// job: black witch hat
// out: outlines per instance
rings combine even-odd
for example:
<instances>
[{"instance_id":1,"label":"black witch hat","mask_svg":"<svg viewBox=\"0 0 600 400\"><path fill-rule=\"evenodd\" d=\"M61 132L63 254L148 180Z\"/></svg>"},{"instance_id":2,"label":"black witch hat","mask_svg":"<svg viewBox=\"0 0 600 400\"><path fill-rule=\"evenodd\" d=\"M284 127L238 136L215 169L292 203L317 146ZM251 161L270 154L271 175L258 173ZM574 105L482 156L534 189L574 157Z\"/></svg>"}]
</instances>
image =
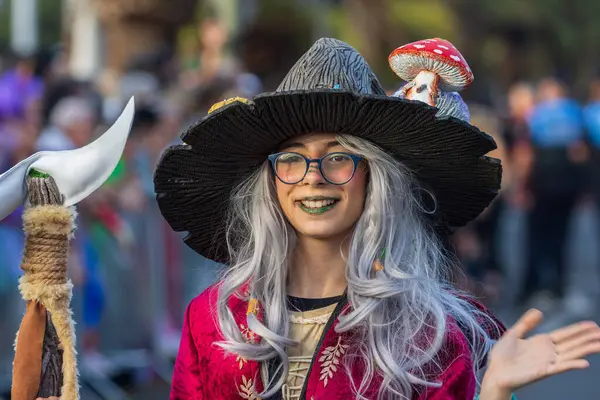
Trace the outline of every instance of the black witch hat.
<instances>
[{"instance_id":1,"label":"black witch hat","mask_svg":"<svg viewBox=\"0 0 600 400\"><path fill-rule=\"evenodd\" d=\"M281 143L293 137L313 132L343 133L367 139L392 155L412 170L419 182L434 193L436 200L435 225L449 229L463 226L480 214L496 196L501 183L501 166L499 161L484 156L497 147L492 138L467 122L451 117L439 117L438 109L420 102L387 96L374 74L362 56L350 46L336 39L324 38L318 40L295 64L275 92L262 94L250 100L234 99L224 102L207 116L187 129L182 136L184 144L173 146L166 150L156 170L154 181L159 207L164 217L175 231L188 232L185 243L205 257L220 262L228 262L225 232L227 207L232 190L260 167Z\"/></svg>"}]
</instances>

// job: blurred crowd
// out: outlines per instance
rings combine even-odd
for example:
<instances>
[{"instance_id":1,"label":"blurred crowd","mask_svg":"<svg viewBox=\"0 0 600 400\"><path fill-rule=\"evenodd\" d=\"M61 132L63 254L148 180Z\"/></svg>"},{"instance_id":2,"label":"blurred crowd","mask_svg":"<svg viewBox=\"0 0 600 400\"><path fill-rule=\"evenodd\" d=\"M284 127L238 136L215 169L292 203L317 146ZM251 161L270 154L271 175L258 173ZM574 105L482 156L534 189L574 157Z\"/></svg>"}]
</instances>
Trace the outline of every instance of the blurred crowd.
<instances>
[{"instance_id":1,"label":"blurred crowd","mask_svg":"<svg viewBox=\"0 0 600 400\"><path fill-rule=\"evenodd\" d=\"M160 52L131 60L130 66L118 80L104 78L94 82L84 82L69 76L65 55L60 48L51 49L33 57L8 57L2 60L3 70L0 80L0 174L36 151L73 149L87 144L100 134L115 120L130 96L136 96L136 115L131 135L123 158L106 184L78 206L78 231L71 250L70 273L81 300L79 333L81 342L82 368L104 374L114 367L103 352L107 338L102 332L113 332L116 328L106 313L117 312L106 305L112 303L125 314L119 323L134 324L137 317L144 321L128 345L132 347L157 346L156 342L173 355L177 347L183 309L190 296L204 288L187 280L187 269L199 267L200 258L187 252L179 235L172 232L157 212L153 190L153 170L164 148L180 141L179 133L193 121L201 119L215 102L234 96L251 97L268 88L258 77L247 72L241 62L226 51L227 33L217 20L206 20L200 28L201 49L195 62L178 64L170 55ZM476 221L458 232L453 239L454 248L466 271L459 283L492 305L498 302L505 272L499 257L498 228L506 208L521 209L527 216L527 258L525 278L518 294L520 303L552 304L564 296L565 248L569 218L576 207L584 203L600 205L600 89L600 82L592 85L589 99L583 102L571 99L568 86L551 77L536 82L515 84L494 106L471 104L472 122L495 138L499 148L492 155L502 160L504 167L503 190L490 208ZM0 344L4 346L16 331L21 310L16 291L23 240L20 209L0 223L0 310L15 323L0 325ZM0 349L0 363L9 363L12 349L8 345Z\"/></svg>"},{"instance_id":2,"label":"blurred crowd","mask_svg":"<svg viewBox=\"0 0 600 400\"><path fill-rule=\"evenodd\" d=\"M227 39L226 31L217 20L206 20L200 28L201 51L195 65L174 68L170 55L159 52L135 58L122 76L116 81L105 78L90 82L74 79L68 72L66 60L60 47L29 57L7 57L1 61L5 67L0 77L0 174L38 150L56 151L75 149L87 144L103 133L116 119L131 96L135 96L136 114L124 155L105 185L78 205L77 233L70 250L69 272L75 286L75 298L80 300L78 329L82 372L105 375L116 366L102 352L108 332L127 336L127 328L135 330L126 346L137 348L157 346L173 358L177 349L184 307L197 290L187 288L184 264L196 269L204 260L185 251L181 235L172 232L160 216L154 199L153 172L162 152L168 145L180 143L179 133L192 122L201 118L214 103L232 96L252 97L262 91L260 79L244 71L243 67L227 55L224 49ZM11 343L16 332L22 310L17 290L21 256L24 242L20 208L0 223L0 309L5 321L0 327L0 376L10 372ZM123 314L107 328L106 314L115 311L110 302Z\"/></svg>"},{"instance_id":3,"label":"blurred crowd","mask_svg":"<svg viewBox=\"0 0 600 400\"><path fill-rule=\"evenodd\" d=\"M578 207L598 207L600 203L600 83L596 82L591 87L588 100L579 101L571 97L567 86L556 78L548 77L536 82L519 82L508 90L503 104L490 110L472 106L472 122L495 138L499 148L491 155L502 160L504 167L501 193L490 207L472 224L458 232L454 238L455 249L466 270L466 278L461 282L491 305L498 302L505 273L499 252L499 225L506 209L520 210L525 217L526 255L522 283L516 290L518 304L525 306L532 306L551 311L565 296L568 260L567 247L571 218Z\"/></svg>"}]
</instances>

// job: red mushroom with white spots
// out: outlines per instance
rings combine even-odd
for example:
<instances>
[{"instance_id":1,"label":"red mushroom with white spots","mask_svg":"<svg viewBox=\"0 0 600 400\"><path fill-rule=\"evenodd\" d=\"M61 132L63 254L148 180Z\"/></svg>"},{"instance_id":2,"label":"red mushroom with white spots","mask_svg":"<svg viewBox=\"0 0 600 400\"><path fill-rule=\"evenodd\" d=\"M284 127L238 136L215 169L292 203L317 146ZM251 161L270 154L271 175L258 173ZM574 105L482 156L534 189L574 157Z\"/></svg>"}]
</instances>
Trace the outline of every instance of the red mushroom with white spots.
<instances>
[{"instance_id":1,"label":"red mushroom with white spots","mask_svg":"<svg viewBox=\"0 0 600 400\"><path fill-rule=\"evenodd\" d=\"M438 96L438 88L444 91L459 91L471 84L474 78L473 74L465 59L453 44L443 39L435 38L418 41L401 46L392 52L389 57L389 63L393 71L401 78L409 83L404 86L403 93L405 98L424 102L435 107Z\"/></svg>"}]
</instances>

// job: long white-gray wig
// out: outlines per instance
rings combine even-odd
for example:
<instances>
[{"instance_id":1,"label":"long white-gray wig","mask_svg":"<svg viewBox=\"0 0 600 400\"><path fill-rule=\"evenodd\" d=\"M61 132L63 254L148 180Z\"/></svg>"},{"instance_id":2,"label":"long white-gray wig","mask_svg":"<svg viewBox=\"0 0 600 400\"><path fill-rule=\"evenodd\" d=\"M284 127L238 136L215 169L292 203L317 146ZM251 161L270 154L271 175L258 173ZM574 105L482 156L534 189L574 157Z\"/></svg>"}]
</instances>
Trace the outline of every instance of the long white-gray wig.
<instances>
[{"instance_id":1,"label":"long white-gray wig","mask_svg":"<svg viewBox=\"0 0 600 400\"><path fill-rule=\"evenodd\" d=\"M442 382L431 382L424 368L435 360L443 344L449 315L458 322L470 341L475 377L494 342L481 324L482 319L490 319L454 291L449 283L449 276L454 264L445 254L442 244L430 227L414 178L406 167L377 146L354 136L338 135L338 141L350 151L363 155L368 162L369 179L364 210L353 231L346 257L347 296L351 311L339 317L338 332L352 332L360 337L356 351L366 372L361 381L352 383L358 399L365 399L363 394L376 373L384 378L378 395L380 399L411 399L415 385L438 386ZM231 200L227 242L232 262L221 283L218 299L218 315L221 330L225 340L219 344L224 349L248 359L264 362L275 357L279 358L282 372L277 380L272 380L261 397L269 397L281 388L289 370L289 361L284 348L297 344L288 338L289 320L286 298L286 284L290 255L294 248L296 236L281 210L275 194L274 177L266 162L257 172L238 187ZM228 306L229 296L248 297L240 289L250 282L250 292L260 303L264 317L262 323L250 313L247 327L261 337L260 343L248 343L240 331ZM382 249L386 249L383 261L384 269L374 274L373 264ZM427 340L423 340L423 332L429 332ZM346 373L352 367L346 362Z\"/></svg>"}]
</instances>

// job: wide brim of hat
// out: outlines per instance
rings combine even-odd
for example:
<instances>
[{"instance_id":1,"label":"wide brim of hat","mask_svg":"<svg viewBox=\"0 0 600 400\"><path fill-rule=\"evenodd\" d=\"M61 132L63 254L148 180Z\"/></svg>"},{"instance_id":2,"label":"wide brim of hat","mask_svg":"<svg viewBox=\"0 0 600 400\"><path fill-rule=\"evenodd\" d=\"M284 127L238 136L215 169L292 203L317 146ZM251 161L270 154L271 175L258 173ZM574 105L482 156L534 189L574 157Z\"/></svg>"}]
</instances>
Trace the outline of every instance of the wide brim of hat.
<instances>
[{"instance_id":1,"label":"wide brim of hat","mask_svg":"<svg viewBox=\"0 0 600 400\"><path fill-rule=\"evenodd\" d=\"M378 95L364 95L334 90L314 90L268 93L256 97L248 103L236 102L224 106L188 128L182 135L183 145L172 146L164 152L156 171L154 181L158 204L165 219L175 231L188 233L184 242L200 254L217 262L228 262L228 255L225 232L229 199L233 189L253 173L285 141L293 137L312 132L344 133L369 140L394 156L412 170L419 181L434 193L437 201L437 216L450 227L460 227L478 216L497 195L501 180L501 166L499 161L483 155L496 148L494 140L474 126L455 118L436 117L437 109L420 102Z\"/></svg>"}]
</instances>

